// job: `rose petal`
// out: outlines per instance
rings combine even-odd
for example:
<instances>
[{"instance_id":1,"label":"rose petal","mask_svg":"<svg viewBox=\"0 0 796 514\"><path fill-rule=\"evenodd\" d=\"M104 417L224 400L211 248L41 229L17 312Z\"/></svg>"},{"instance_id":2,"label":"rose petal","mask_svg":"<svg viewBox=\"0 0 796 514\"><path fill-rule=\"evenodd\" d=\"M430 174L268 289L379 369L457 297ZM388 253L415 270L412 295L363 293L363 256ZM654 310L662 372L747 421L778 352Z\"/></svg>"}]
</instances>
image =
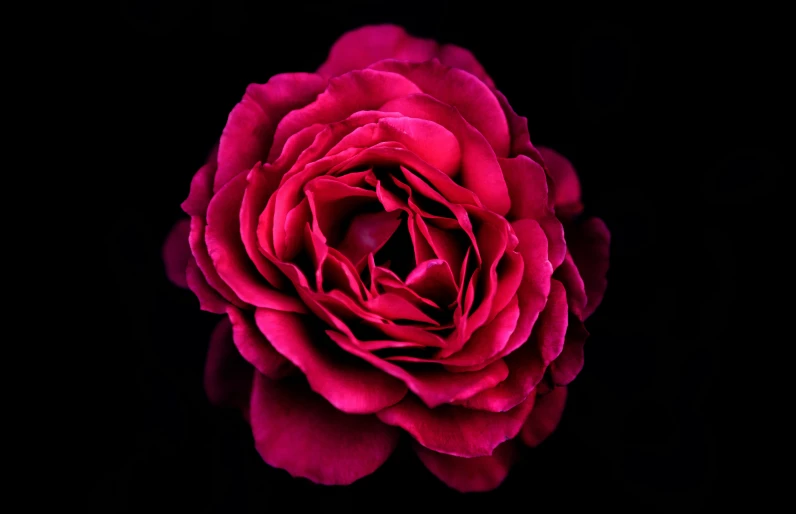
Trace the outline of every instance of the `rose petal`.
<instances>
[{"instance_id":1,"label":"rose petal","mask_svg":"<svg viewBox=\"0 0 796 514\"><path fill-rule=\"evenodd\" d=\"M401 402L378 413L377 416L385 423L403 428L422 445L431 450L460 457L476 457L490 455L499 444L516 436L532 407L535 399L531 396L515 408L505 413L497 413L465 409L459 406L443 405L431 410L412 396L407 396Z\"/></svg>"},{"instance_id":2,"label":"rose petal","mask_svg":"<svg viewBox=\"0 0 796 514\"><path fill-rule=\"evenodd\" d=\"M525 155L543 166L544 162L539 152L531 143L528 129L527 118L517 115L510 105L505 96L496 89L491 89L497 99L508 123L510 134L510 157L521 155Z\"/></svg>"},{"instance_id":3,"label":"rose petal","mask_svg":"<svg viewBox=\"0 0 796 514\"><path fill-rule=\"evenodd\" d=\"M213 194L213 183L217 168L217 164L218 146L216 145L211 152L207 162L196 172L191 181L189 195L181 205L182 210L190 216L205 216L207 207Z\"/></svg>"},{"instance_id":4,"label":"rose petal","mask_svg":"<svg viewBox=\"0 0 796 514\"><path fill-rule=\"evenodd\" d=\"M562 218L571 218L580 213L583 209L581 202L581 189L578 177L570 161L557 152L549 148L539 147L538 149L544 161L546 167L555 185L554 192L554 203L557 215Z\"/></svg>"},{"instance_id":5,"label":"rose petal","mask_svg":"<svg viewBox=\"0 0 796 514\"><path fill-rule=\"evenodd\" d=\"M199 301L200 309L209 312L217 314L224 314L229 303L221 297L216 290L211 287L194 259L191 259L187 265L186 274L186 282L189 288L196 296Z\"/></svg>"},{"instance_id":6,"label":"rose petal","mask_svg":"<svg viewBox=\"0 0 796 514\"><path fill-rule=\"evenodd\" d=\"M343 74L349 71L365 68L371 64L384 59L398 59L412 61L426 61L436 56L439 48L434 40L418 38L408 35L403 28L395 25L384 24L367 26L347 32L336 41L330 50L328 58L318 69L318 74L328 78Z\"/></svg>"},{"instance_id":7,"label":"rose petal","mask_svg":"<svg viewBox=\"0 0 796 514\"><path fill-rule=\"evenodd\" d=\"M567 387L556 387L550 393L543 395L538 395L533 409L525 422L520 433L522 439L525 444L531 447L535 447L545 440L556 428L561 419L566 401L567 391Z\"/></svg>"},{"instance_id":8,"label":"rose petal","mask_svg":"<svg viewBox=\"0 0 796 514\"><path fill-rule=\"evenodd\" d=\"M580 320L574 315L570 315L564 344L561 352L550 365L549 369L552 382L556 385L568 385L578 374L582 370L584 362L584 345L589 334Z\"/></svg>"},{"instance_id":9,"label":"rose petal","mask_svg":"<svg viewBox=\"0 0 796 514\"><path fill-rule=\"evenodd\" d=\"M601 303L607 286L606 276L609 268L610 248L610 234L604 222L598 218L590 218L568 232L567 237L573 260L583 281L587 302L583 310L583 319L588 318Z\"/></svg>"},{"instance_id":10,"label":"rose petal","mask_svg":"<svg viewBox=\"0 0 796 514\"><path fill-rule=\"evenodd\" d=\"M189 241L190 227L191 223L189 219L182 219L175 223L165 240L162 249L162 258L164 262L166 275L169 280L176 285L183 288L187 288L186 271L189 261L193 259L190 248Z\"/></svg>"},{"instance_id":11,"label":"rose petal","mask_svg":"<svg viewBox=\"0 0 796 514\"><path fill-rule=\"evenodd\" d=\"M234 304L240 307L244 307L245 305L230 287L221 279L216 270L209 254L205 240L206 232L206 225L203 217L196 216L191 217L191 230L189 236L189 244L196 263L203 275L206 283L226 301ZM223 309L221 313L226 312Z\"/></svg>"},{"instance_id":12,"label":"rose petal","mask_svg":"<svg viewBox=\"0 0 796 514\"><path fill-rule=\"evenodd\" d=\"M323 349L325 344L328 348L329 342L321 331L315 335L307 326L306 319L299 315L266 309L256 309L255 320L260 330L272 344L274 348L304 372L312 389L324 397L335 407L343 412L360 414L376 412L401 400L407 392L406 386L400 381L365 363L349 357L341 351L339 357Z\"/></svg>"},{"instance_id":13,"label":"rose petal","mask_svg":"<svg viewBox=\"0 0 796 514\"><path fill-rule=\"evenodd\" d=\"M383 211L375 213L363 213L354 216L351 221L341 242L337 245L337 249L350 260L357 270L361 272L367 263L367 256L376 252L382 248L396 231L401 223L400 212L387 212Z\"/></svg>"},{"instance_id":14,"label":"rose petal","mask_svg":"<svg viewBox=\"0 0 796 514\"><path fill-rule=\"evenodd\" d=\"M247 183L246 174L241 174L230 181L214 196L208 208L205 237L208 251L218 274L240 299L254 306L294 312L306 312L305 306L297 299L272 289L261 277L249 259L240 237L239 216L240 206Z\"/></svg>"},{"instance_id":15,"label":"rose petal","mask_svg":"<svg viewBox=\"0 0 796 514\"><path fill-rule=\"evenodd\" d=\"M446 261L439 259L432 259L421 263L407 276L406 285L417 294L434 302L440 306L445 306L449 305L456 300L457 294L457 285L451 268Z\"/></svg>"},{"instance_id":16,"label":"rose petal","mask_svg":"<svg viewBox=\"0 0 796 514\"><path fill-rule=\"evenodd\" d=\"M452 44L446 44L441 47L438 56L441 63L447 66L461 69L474 75L484 82L490 88L494 88L494 82L487 74L484 68L470 51Z\"/></svg>"},{"instance_id":17,"label":"rose petal","mask_svg":"<svg viewBox=\"0 0 796 514\"><path fill-rule=\"evenodd\" d=\"M567 251L567 242L565 238L565 231L563 226L554 213L550 213L538 220L538 221L546 236L548 241L548 258L555 271L564 261Z\"/></svg>"},{"instance_id":18,"label":"rose petal","mask_svg":"<svg viewBox=\"0 0 796 514\"><path fill-rule=\"evenodd\" d=\"M243 359L236 349L232 336L232 325L228 319L224 318L216 326L211 336L206 359L204 373L204 388L210 402L215 405L243 408L248 404L254 370L250 364Z\"/></svg>"},{"instance_id":19,"label":"rose petal","mask_svg":"<svg viewBox=\"0 0 796 514\"><path fill-rule=\"evenodd\" d=\"M556 271L554 276L563 283L567 291L568 297L569 309L581 319L584 319L583 313L587 304L587 300L584 282L570 252L567 251L564 260L561 265Z\"/></svg>"},{"instance_id":20,"label":"rose petal","mask_svg":"<svg viewBox=\"0 0 796 514\"><path fill-rule=\"evenodd\" d=\"M512 158L502 158L498 159L508 188L508 192L511 198L511 208L508 214L508 219L534 219L538 220L549 213L548 204L548 195L547 178L543 167L525 155L520 155Z\"/></svg>"},{"instance_id":21,"label":"rose petal","mask_svg":"<svg viewBox=\"0 0 796 514\"><path fill-rule=\"evenodd\" d=\"M499 486L507 476L510 469L517 457L517 450L514 441L510 440L503 443L496 447L491 455L471 458L464 458L443 454L429 450L418 444L413 445L414 450L427 469L448 486L462 493L491 491Z\"/></svg>"},{"instance_id":22,"label":"rose petal","mask_svg":"<svg viewBox=\"0 0 796 514\"><path fill-rule=\"evenodd\" d=\"M326 80L318 75L306 73L287 73L272 76L266 84L253 84L249 85L243 98L233 109L230 114L219 143L218 156L218 169L214 179L214 191L218 192L225 184L240 173L249 171L258 161L264 161L269 154L269 150L277 125L286 114L313 101L326 85ZM281 141L279 151L285 142Z\"/></svg>"},{"instance_id":23,"label":"rose petal","mask_svg":"<svg viewBox=\"0 0 796 514\"><path fill-rule=\"evenodd\" d=\"M502 157L508 156L510 145L510 134L506 117L496 96L484 82L466 71L444 65L434 58L433 60L417 63L394 60L381 61L371 66L371 69L380 70L396 73L406 77L414 83L425 93L448 105L457 108L464 118L480 132L491 144L497 156Z\"/></svg>"},{"instance_id":24,"label":"rose petal","mask_svg":"<svg viewBox=\"0 0 796 514\"><path fill-rule=\"evenodd\" d=\"M273 162L280 153L287 139L302 129L317 123L331 123L346 119L350 115L359 111L376 109L390 99L420 92L419 88L409 80L397 74L367 69L354 71L329 79L327 88L311 103L300 109L296 109L283 117L277 127L267 162Z\"/></svg>"},{"instance_id":25,"label":"rose petal","mask_svg":"<svg viewBox=\"0 0 796 514\"><path fill-rule=\"evenodd\" d=\"M232 335L234 343L242 357L252 365L258 371L268 377L274 379L282 378L294 370L293 365L273 348L271 344L258 329L250 314L245 314L240 310L230 305L227 309L229 320L232 324Z\"/></svg>"},{"instance_id":26,"label":"rose petal","mask_svg":"<svg viewBox=\"0 0 796 514\"><path fill-rule=\"evenodd\" d=\"M254 379L250 412L251 424L256 448L265 462L272 466L285 470L293 476L306 478L314 482L326 485L346 485L372 473L384 463L396 447L400 435L399 431L383 424L374 416L352 415L340 412L321 397L311 392L305 385L285 380L276 383L257 372Z\"/></svg>"}]
</instances>

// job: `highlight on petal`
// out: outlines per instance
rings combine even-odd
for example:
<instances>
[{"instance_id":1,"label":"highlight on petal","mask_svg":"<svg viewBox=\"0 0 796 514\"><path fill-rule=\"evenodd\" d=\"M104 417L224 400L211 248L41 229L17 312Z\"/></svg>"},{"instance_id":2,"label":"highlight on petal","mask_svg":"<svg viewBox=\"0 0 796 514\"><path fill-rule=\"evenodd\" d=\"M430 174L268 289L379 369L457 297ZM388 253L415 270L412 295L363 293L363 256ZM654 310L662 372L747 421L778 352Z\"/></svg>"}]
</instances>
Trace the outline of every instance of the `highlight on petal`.
<instances>
[{"instance_id":1,"label":"highlight on petal","mask_svg":"<svg viewBox=\"0 0 796 514\"><path fill-rule=\"evenodd\" d=\"M162 254L166 275L169 280L176 285L183 288L188 288L186 273L189 261L193 259L191 254L189 242L190 226L190 219L184 219L175 223L166 238L162 250Z\"/></svg>"},{"instance_id":2,"label":"highlight on petal","mask_svg":"<svg viewBox=\"0 0 796 514\"><path fill-rule=\"evenodd\" d=\"M606 276L609 268L610 250L610 233L604 222L598 218L591 218L567 230L567 239L573 260L582 278L587 301L583 311L583 319L588 318L602 302L607 286L607 280Z\"/></svg>"},{"instance_id":3,"label":"highlight on petal","mask_svg":"<svg viewBox=\"0 0 796 514\"><path fill-rule=\"evenodd\" d=\"M553 190L555 207L557 215L564 218L571 218L578 214L583 210L583 206L581 202L581 189L578 177L570 161L554 150L544 147L539 147L538 149L542 157L555 186Z\"/></svg>"},{"instance_id":4,"label":"highlight on petal","mask_svg":"<svg viewBox=\"0 0 796 514\"><path fill-rule=\"evenodd\" d=\"M335 347L332 342L322 331L317 333L311 330L305 317L296 314L265 309L257 309L255 316L257 326L277 351L300 369L306 376L311 388L326 399L336 408L343 412L359 414L376 412L400 401L406 395L407 387L401 381L350 355Z\"/></svg>"},{"instance_id":5,"label":"highlight on petal","mask_svg":"<svg viewBox=\"0 0 796 514\"><path fill-rule=\"evenodd\" d=\"M522 439L525 444L531 447L536 447L548 437L557 427L561 419L566 402L567 392L567 387L556 387L551 391L544 395L538 395L533 409L527 418L520 433Z\"/></svg>"},{"instance_id":6,"label":"highlight on petal","mask_svg":"<svg viewBox=\"0 0 796 514\"><path fill-rule=\"evenodd\" d=\"M456 456L469 458L490 455L499 444L516 436L534 404L534 397L530 396L515 408L503 413L498 413L472 410L452 405L445 405L430 409L413 396L407 396L401 402L378 413L378 417L385 423L403 428L418 442L430 450Z\"/></svg>"},{"instance_id":7,"label":"highlight on petal","mask_svg":"<svg viewBox=\"0 0 796 514\"><path fill-rule=\"evenodd\" d=\"M443 65L461 69L468 72L482 80L488 87L494 88L494 81L489 77L484 68L470 51L456 45L450 44L446 44L441 47L439 53L438 58Z\"/></svg>"},{"instance_id":8,"label":"highlight on petal","mask_svg":"<svg viewBox=\"0 0 796 514\"><path fill-rule=\"evenodd\" d=\"M303 382L286 379L276 382L256 373L251 397L250 420L256 448L267 464L285 470L293 476L306 478L316 483L327 485L347 485L374 472L386 461L398 443L400 431L381 422L374 415L351 415L339 411L320 396L312 392Z\"/></svg>"},{"instance_id":9,"label":"highlight on petal","mask_svg":"<svg viewBox=\"0 0 796 514\"><path fill-rule=\"evenodd\" d=\"M507 476L510 469L517 457L517 450L515 440L509 440L496 447L491 455L471 458L463 458L439 453L428 449L416 443L412 446L416 453L427 469L448 486L462 493L491 491L499 486Z\"/></svg>"},{"instance_id":10,"label":"highlight on petal","mask_svg":"<svg viewBox=\"0 0 796 514\"><path fill-rule=\"evenodd\" d=\"M212 405L243 408L248 404L254 370L251 365L242 358L235 346L232 333L232 325L228 319L224 318L218 323L211 336L206 359L204 373L204 385L207 396Z\"/></svg>"}]
</instances>

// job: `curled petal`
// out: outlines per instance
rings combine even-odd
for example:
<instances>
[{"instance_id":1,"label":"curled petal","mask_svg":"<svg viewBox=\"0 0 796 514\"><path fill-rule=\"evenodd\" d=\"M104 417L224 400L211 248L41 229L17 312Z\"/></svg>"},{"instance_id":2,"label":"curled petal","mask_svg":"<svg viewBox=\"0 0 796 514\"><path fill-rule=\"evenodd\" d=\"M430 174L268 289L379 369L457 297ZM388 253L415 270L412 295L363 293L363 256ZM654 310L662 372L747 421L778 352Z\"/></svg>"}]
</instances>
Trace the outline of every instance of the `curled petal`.
<instances>
[{"instance_id":1,"label":"curled petal","mask_svg":"<svg viewBox=\"0 0 796 514\"><path fill-rule=\"evenodd\" d=\"M525 444L531 447L535 447L545 440L557 427L561 419L566 401L567 391L567 387L557 387L545 395L538 395L535 406L528 417L523 426L520 434L522 439Z\"/></svg>"},{"instance_id":2,"label":"curled petal","mask_svg":"<svg viewBox=\"0 0 796 514\"><path fill-rule=\"evenodd\" d=\"M242 357L252 365L259 372L272 379L279 379L290 373L294 368L292 364L273 348L271 344L258 329L250 313L245 313L233 306L227 306L227 313L232 324L232 334L234 343Z\"/></svg>"},{"instance_id":3,"label":"curled petal","mask_svg":"<svg viewBox=\"0 0 796 514\"><path fill-rule=\"evenodd\" d=\"M216 290L211 287L194 259L191 259L187 265L186 274L186 282L188 287L196 296L199 301L200 309L209 312L217 314L224 314L229 303L220 296Z\"/></svg>"},{"instance_id":4,"label":"curled petal","mask_svg":"<svg viewBox=\"0 0 796 514\"><path fill-rule=\"evenodd\" d=\"M162 256L164 263L167 278L176 285L183 288L187 288L186 271L189 261L193 259L191 252L189 243L190 223L190 219L184 219L177 222L172 228L166 238L162 250Z\"/></svg>"},{"instance_id":5,"label":"curled petal","mask_svg":"<svg viewBox=\"0 0 796 514\"><path fill-rule=\"evenodd\" d=\"M567 251L564 260L559 268L555 271L555 277L562 282L567 290L569 309L581 319L584 319L584 313L587 303L587 297L584 283L579 271L573 260L571 253Z\"/></svg>"},{"instance_id":6,"label":"curled petal","mask_svg":"<svg viewBox=\"0 0 796 514\"><path fill-rule=\"evenodd\" d=\"M396 447L400 435L399 431L380 422L375 416L347 414L336 409L323 398L310 391L306 384L288 379L276 382L256 373L251 397L250 420L256 448L265 462L272 466L285 470L293 476L306 478L317 483L327 485L346 485L372 473L384 463Z\"/></svg>"},{"instance_id":7,"label":"curled petal","mask_svg":"<svg viewBox=\"0 0 796 514\"><path fill-rule=\"evenodd\" d=\"M581 189L578 177L570 161L557 152L551 149L543 147L539 147L539 151L544 160L544 162L555 185L554 192L554 203L557 215L563 219L569 219L580 213L584 209L581 200Z\"/></svg>"},{"instance_id":8,"label":"curled petal","mask_svg":"<svg viewBox=\"0 0 796 514\"><path fill-rule=\"evenodd\" d=\"M496 447L491 455L471 458L463 458L432 451L418 444L413 445L416 453L427 469L448 486L462 493L491 491L499 486L507 476L510 469L517 457L517 450L514 440L509 440Z\"/></svg>"}]
</instances>

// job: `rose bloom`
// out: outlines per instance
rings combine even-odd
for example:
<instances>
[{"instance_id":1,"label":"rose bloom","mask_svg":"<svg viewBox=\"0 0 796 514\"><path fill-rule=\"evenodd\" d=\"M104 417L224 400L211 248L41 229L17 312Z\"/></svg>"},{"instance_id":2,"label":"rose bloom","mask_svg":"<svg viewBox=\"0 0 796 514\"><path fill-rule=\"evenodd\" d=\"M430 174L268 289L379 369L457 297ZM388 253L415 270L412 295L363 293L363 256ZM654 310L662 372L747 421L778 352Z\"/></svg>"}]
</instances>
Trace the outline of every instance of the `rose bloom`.
<instances>
[{"instance_id":1,"label":"rose bloom","mask_svg":"<svg viewBox=\"0 0 796 514\"><path fill-rule=\"evenodd\" d=\"M194 176L182 208L191 219L178 222L166 240L164 254L168 278L195 293L202 310L224 315L211 337L205 372L205 388L212 403L239 407L251 426L256 449L268 464L320 484L348 484L378 470L403 436L409 438L421 462L448 486L464 492L492 490L504 480L521 443L535 447L554 430L561 417L569 384L581 370L586 332L583 323L601 301L607 282L609 232L599 218L581 219L580 185L572 165L556 152L531 145L526 119L517 115L469 50L409 36L398 26L368 26L342 35L316 73L277 74L264 84L252 84L230 114L215 151Z\"/></svg>"}]
</instances>

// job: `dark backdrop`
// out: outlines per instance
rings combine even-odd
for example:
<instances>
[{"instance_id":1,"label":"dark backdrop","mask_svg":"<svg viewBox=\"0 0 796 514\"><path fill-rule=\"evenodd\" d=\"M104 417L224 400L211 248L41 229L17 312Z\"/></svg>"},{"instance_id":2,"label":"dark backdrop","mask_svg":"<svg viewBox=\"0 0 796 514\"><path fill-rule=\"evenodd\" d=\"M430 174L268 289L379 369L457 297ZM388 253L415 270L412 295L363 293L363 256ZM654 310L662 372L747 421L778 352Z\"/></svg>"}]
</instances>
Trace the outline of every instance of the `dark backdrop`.
<instances>
[{"instance_id":1,"label":"dark backdrop","mask_svg":"<svg viewBox=\"0 0 796 514\"><path fill-rule=\"evenodd\" d=\"M310 3L300 1L280 3L128 2L114 5L94 44L108 56L98 61L102 77L95 85L113 123L105 127L112 164L91 179L104 191L86 228L99 241L99 258L92 260L97 290L89 341L101 343L107 365L91 367L91 415L85 432L94 447L84 488L91 504L103 511L274 512L297 509L494 511L512 508L533 512L608 508L641 512L695 512L707 510L718 486L714 404L720 347L729 339L739 280L749 227L739 213L748 200L764 204L776 195L763 184L782 167L775 131L760 117L778 108L771 98L779 83L769 76L781 35L775 28L751 34L726 25L655 12L592 16L546 12L539 6L516 7L510 2ZM587 213L604 218L613 235L609 288L602 305L590 319L585 368L573 384L560 428L541 447L525 453L501 488L491 493L461 496L442 485L407 452L398 451L381 470L345 489L317 486L264 464L254 449L247 424L234 412L211 408L204 396L201 377L208 336L218 317L199 311L194 295L171 285L165 278L159 248L170 226L183 215L178 205L187 195L189 181L223 128L227 115L250 82L264 82L274 73L314 70L324 59L332 42L347 30L375 21L400 23L412 33L472 49L518 113L528 117L533 143L554 147L570 158L581 176Z\"/></svg>"}]
</instances>

